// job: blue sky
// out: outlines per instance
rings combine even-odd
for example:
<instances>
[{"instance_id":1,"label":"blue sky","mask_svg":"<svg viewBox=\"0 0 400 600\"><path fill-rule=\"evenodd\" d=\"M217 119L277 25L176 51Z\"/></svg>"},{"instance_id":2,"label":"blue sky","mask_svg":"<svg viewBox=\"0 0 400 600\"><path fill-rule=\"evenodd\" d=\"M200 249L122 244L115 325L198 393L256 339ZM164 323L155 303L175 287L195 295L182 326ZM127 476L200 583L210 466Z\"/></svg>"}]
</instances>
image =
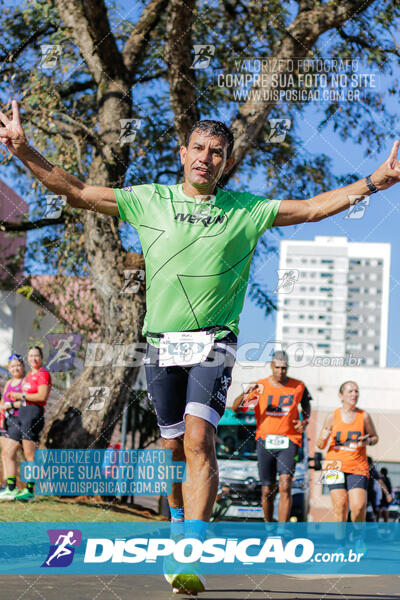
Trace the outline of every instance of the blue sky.
<instances>
[{"instance_id":1,"label":"blue sky","mask_svg":"<svg viewBox=\"0 0 400 600\"><path fill-rule=\"evenodd\" d=\"M346 236L349 241L391 243L390 298L387 367L400 367L400 344L399 340L400 316L397 307L400 301L400 238L398 234L400 222L399 206L400 192L400 184L389 189L371 196L370 203L362 219L347 219L343 213L319 222L281 228L282 239L303 240L313 240L316 235ZM315 112L315 107L309 107L305 118L299 127L298 131L305 143L307 149L313 153L323 152L332 159L332 170L338 175L353 171L367 175L374 171L388 156L396 136L391 132L387 132L387 141L385 151L367 158L363 157L368 143L360 145L348 141L343 142L333 130L333 123L321 133L316 127L319 121ZM256 307L247 296L240 324L240 342L271 340L275 339L275 314L265 317L262 310ZM277 282L278 258L272 256L257 275L259 279L268 282L269 289L273 290Z\"/></svg>"}]
</instances>

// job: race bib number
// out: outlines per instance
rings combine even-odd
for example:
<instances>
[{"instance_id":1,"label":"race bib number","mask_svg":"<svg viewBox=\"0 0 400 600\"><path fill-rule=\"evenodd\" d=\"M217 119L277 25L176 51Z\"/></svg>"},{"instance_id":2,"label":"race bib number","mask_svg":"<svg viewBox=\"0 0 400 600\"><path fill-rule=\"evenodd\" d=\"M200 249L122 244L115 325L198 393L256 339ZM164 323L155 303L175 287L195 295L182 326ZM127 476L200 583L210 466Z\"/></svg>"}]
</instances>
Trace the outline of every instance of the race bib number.
<instances>
[{"instance_id":1,"label":"race bib number","mask_svg":"<svg viewBox=\"0 0 400 600\"><path fill-rule=\"evenodd\" d=\"M338 470L328 470L322 473L322 480L326 485L341 484L345 482L345 476L343 472Z\"/></svg>"},{"instance_id":2,"label":"race bib number","mask_svg":"<svg viewBox=\"0 0 400 600\"><path fill-rule=\"evenodd\" d=\"M164 334L160 342L159 365L164 367L173 366L190 366L205 361L213 346L215 334L202 331L196 332L169 332Z\"/></svg>"},{"instance_id":3,"label":"race bib number","mask_svg":"<svg viewBox=\"0 0 400 600\"><path fill-rule=\"evenodd\" d=\"M265 441L265 448L270 450L275 449L284 449L289 448L289 437L280 435L274 435L270 434L272 435L267 435Z\"/></svg>"}]
</instances>

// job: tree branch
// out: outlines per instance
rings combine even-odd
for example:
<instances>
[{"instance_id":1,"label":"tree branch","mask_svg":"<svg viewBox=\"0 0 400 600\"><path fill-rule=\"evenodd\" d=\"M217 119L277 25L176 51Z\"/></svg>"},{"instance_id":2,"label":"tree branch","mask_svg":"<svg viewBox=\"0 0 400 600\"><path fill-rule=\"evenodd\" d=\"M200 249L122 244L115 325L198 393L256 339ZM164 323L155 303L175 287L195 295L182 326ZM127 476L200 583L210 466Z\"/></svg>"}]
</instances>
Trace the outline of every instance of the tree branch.
<instances>
[{"instance_id":1,"label":"tree branch","mask_svg":"<svg viewBox=\"0 0 400 600\"><path fill-rule=\"evenodd\" d=\"M161 77L165 77L167 75L167 71L164 69L160 69L154 72L154 73L141 76L137 79L135 79L132 83L133 86L137 84L148 82Z\"/></svg>"},{"instance_id":2,"label":"tree branch","mask_svg":"<svg viewBox=\"0 0 400 600\"><path fill-rule=\"evenodd\" d=\"M289 73L285 66L287 59L309 57L313 46L322 34L331 29L341 27L346 21L355 17L360 13L365 11L375 0L346 0L339 3L331 2L316 6L309 10L310 2L302 5L309 8L298 13L290 26L286 28L282 38L271 51L271 56L275 59L281 59L281 63L276 63L282 67L276 69L276 73ZM235 137L234 155L237 162L234 167L221 183L224 185L237 169L246 155L255 143L257 137L265 123L266 118L278 101L264 100L261 93L260 98L252 97L242 104L236 117L230 125ZM272 74L266 74L270 82L262 88L268 91L272 89Z\"/></svg>"},{"instance_id":3,"label":"tree branch","mask_svg":"<svg viewBox=\"0 0 400 600\"><path fill-rule=\"evenodd\" d=\"M12 222L0 221L0 231L13 232L24 232L44 227L51 225L57 225L65 223L65 216L61 215L58 219L53 219L47 218L39 219L36 221L32 221Z\"/></svg>"},{"instance_id":4,"label":"tree branch","mask_svg":"<svg viewBox=\"0 0 400 600\"><path fill-rule=\"evenodd\" d=\"M337 31L341 38L346 41L354 44L366 49L375 51L378 50L383 53L390 53L396 56L400 57L400 53L398 49L390 48L381 48L377 47L376 43L370 45L367 40L359 37L360 36L355 36L347 34L342 28L338 28Z\"/></svg>"},{"instance_id":5,"label":"tree branch","mask_svg":"<svg viewBox=\"0 0 400 600\"><path fill-rule=\"evenodd\" d=\"M136 24L128 39L122 52L123 60L131 81L137 70L137 61L148 43L149 34L152 32L159 22L168 4L168 0L151 0L144 10L139 20Z\"/></svg>"},{"instance_id":6,"label":"tree branch","mask_svg":"<svg viewBox=\"0 0 400 600\"><path fill-rule=\"evenodd\" d=\"M96 83L98 84L106 77L115 80L127 80L127 72L113 34L110 28L107 9L103 0L55 0L60 15L65 24L70 30Z\"/></svg>"},{"instance_id":7,"label":"tree branch","mask_svg":"<svg viewBox=\"0 0 400 600\"><path fill-rule=\"evenodd\" d=\"M41 28L37 29L34 33L23 41L18 47L18 48L8 53L4 56L0 56L0 61L4 62L11 63L29 46L40 37L48 33L53 33L57 31L58 27L50 23L48 23Z\"/></svg>"},{"instance_id":8,"label":"tree branch","mask_svg":"<svg viewBox=\"0 0 400 600\"><path fill-rule=\"evenodd\" d=\"M95 90L95 85L93 79L81 82L76 81L68 87L64 89L60 87L58 91L61 98L68 98L72 95L78 92L85 91L89 89Z\"/></svg>"},{"instance_id":9,"label":"tree branch","mask_svg":"<svg viewBox=\"0 0 400 600\"><path fill-rule=\"evenodd\" d=\"M192 0L171 0L169 8L166 30L165 59L168 66L168 78L170 90L171 103L174 114L174 123L178 138L179 145L185 144L186 137L194 122L199 121L199 113L196 100L196 87L195 72L192 66L192 60L191 56L192 46L191 32L196 2Z\"/></svg>"}]
</instances>

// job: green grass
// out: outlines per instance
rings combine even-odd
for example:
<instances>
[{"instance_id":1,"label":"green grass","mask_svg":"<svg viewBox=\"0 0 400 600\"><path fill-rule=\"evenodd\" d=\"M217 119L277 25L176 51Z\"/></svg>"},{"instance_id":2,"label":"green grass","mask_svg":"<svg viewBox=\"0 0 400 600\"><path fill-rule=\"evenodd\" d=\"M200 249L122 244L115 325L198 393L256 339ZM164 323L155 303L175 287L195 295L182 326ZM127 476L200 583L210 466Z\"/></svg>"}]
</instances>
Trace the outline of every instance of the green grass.
<instances>
[{"instance_id":1,"label":"green grass","mask_svg":"<svg viewBox=\"0 0 400 600\"><path fill-rule=\"evenodd\" d=\"M0 501L0 522L116 522L163 521L166 519L136 505L129 505L117 504L116 501L106 502L98 498L76 498L37 497L37 500L28 502L16 501Z\"/></svg>"}]
</instances>

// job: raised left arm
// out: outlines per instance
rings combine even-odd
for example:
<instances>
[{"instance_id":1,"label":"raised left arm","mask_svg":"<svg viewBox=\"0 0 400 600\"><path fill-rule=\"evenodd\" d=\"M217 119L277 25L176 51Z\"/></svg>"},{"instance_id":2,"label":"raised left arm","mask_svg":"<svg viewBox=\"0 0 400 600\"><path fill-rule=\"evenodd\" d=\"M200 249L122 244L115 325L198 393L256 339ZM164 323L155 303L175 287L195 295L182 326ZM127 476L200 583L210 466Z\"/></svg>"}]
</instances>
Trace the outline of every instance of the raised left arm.
<instances>
[{"instance_id":1,"label":"raised left arm","mask_svg":"<svg viewBox=\"0 0 400 600\"><path fill-rule=\"evenodd\" d=\"M284 226L297 224L305 222L316 222L347 209L352 205L360 201L365 196L374 193L367 183L367 179L363 178L347 186L323 193L309 199L299 200L283 200L272 226ZM395 141L388 159L370 175L370 183L379 191L389 188L400 181L400 163L397 158L400 141Z\"/></svg>"}]
</instances>

